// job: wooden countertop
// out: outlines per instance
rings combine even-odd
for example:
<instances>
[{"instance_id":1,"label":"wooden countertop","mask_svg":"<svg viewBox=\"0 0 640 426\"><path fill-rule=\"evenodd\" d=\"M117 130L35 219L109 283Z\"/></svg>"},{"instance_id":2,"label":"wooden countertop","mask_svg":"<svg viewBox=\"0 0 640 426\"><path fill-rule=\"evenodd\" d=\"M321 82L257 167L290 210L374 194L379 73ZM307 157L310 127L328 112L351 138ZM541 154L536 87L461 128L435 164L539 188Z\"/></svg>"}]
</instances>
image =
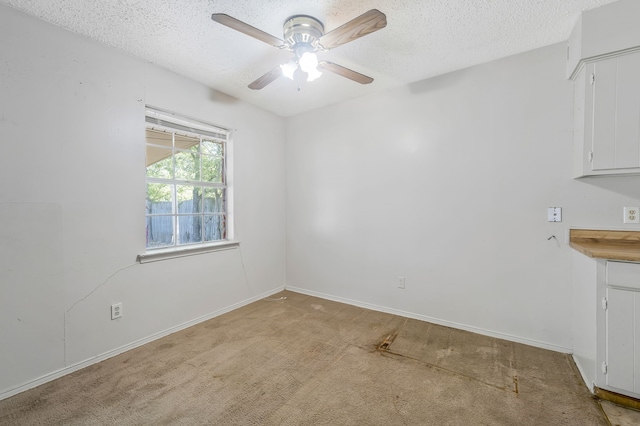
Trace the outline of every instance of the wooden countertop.
<instances>
[{"instance_id":1,"label":"wooden countertop","mask_svg":"<svg viewBox=\"0 0 640 426\"><path fill-rule=\"evenodd\" d=\"M616 260L631 261L640 262L640 231L619 231L597 230L570 229L570 246L589 257Z\"/></svg>"}]
</instances>

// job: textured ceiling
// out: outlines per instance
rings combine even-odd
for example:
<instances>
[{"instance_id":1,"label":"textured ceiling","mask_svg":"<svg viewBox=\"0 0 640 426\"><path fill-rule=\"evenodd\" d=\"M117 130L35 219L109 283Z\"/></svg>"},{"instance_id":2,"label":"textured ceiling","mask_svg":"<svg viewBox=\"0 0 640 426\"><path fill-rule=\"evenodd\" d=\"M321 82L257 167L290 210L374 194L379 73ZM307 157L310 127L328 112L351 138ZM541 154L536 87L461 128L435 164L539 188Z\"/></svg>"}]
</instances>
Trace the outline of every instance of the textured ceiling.
<instances>
[{"instance_id":1,"label":"textured ceiling","mask_svg":"<svg viewBox=\"0 0 640 426\"><path fill-rule=\"evenodd\" d=\"M615 0L291 0L0 0L4 3L45 20L186 76L227 94L284 116L288 116L488 61L566 40L582 11L610 3ZM319 55L320 59L337 63L374 78L373 84L361 85L328 72L312 83L301 82L299 92L296 82L282 78L259 91L249 90L248 84L275 66L288 61L293 55L211 21L211 13L225 13L282 39L282 26L287 17L298 14L311 15L322 21L327 32L373 8L387 15L386 28Z\"/></svg>"}]
</instances>

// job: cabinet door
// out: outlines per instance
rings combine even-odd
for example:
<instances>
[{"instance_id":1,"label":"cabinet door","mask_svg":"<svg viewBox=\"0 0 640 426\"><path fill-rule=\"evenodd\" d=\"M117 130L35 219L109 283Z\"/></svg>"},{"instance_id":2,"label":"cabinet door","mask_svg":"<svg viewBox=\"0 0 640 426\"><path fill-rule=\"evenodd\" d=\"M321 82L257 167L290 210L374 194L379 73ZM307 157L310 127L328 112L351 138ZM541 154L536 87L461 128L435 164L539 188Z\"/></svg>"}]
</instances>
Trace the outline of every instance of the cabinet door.
<instances>
[{"instance_id":1,"label":"cabinet door","mask_svg":"<svg viewBox=\"0 0 640 426\"><path fill-rule=\"evenodd\" d=\"M640 53L632 53L595 62L593 71L592 150L593 159L592 170L612 170L640 168Z\"/></svg>"},{"instance_id":2,"label":"cabinet door","mask_svg":"<svg viewBox=\"0 0 640 426\"><path fill-rule=\"evenodd\" d=\"M607 338L606 355L607 368L606 379L606 385L619 389L639 393L640 391L640 292L619 289L607 288L607 298L608 304L606 318L606 334Z\"/></svg>"}]
</instances>

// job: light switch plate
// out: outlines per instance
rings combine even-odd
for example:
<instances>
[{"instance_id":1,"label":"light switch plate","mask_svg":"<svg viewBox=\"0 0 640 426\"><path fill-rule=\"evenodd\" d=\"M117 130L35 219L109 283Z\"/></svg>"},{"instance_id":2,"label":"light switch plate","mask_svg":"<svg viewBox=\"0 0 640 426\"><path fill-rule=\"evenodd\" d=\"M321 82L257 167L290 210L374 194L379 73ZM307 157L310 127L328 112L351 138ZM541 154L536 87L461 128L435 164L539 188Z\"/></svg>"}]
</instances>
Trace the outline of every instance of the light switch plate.
<instances>
[{"instance_id":1,"label":"light switch plate","mask_svg":"<svg viewBox=\"0 0 640 426\"><path fill-rule=\"evenodd\" d=\"M403 276L398 276L398 288L404 289L405 287L405 277Z\"/></svg>"},{"instance_id":2,"label":"light switch plate","mask_svg":"<svg viewBox=\"0 0 640 426\"><path fill-rule=\"evenodd\" d=\"M560 207L549 207L548 210L548 221L551 222L561 222L562 220L562 208Z\"/></svg>"}]
</instances>

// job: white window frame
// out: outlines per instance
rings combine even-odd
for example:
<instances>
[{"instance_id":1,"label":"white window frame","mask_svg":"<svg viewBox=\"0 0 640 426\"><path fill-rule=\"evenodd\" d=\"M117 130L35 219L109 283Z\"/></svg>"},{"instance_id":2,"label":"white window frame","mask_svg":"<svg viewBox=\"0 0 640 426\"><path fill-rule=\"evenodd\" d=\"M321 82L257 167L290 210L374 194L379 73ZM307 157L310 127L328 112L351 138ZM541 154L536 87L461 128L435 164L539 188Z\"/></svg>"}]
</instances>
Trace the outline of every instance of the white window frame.
<instances>
[{"instance_id":1,"label":"white window frame","mask_svg":"<svg viewBox=\"0 0 640 426\"><path fill-rule=\"evenodd\" d=\"M166 247L156 248L150 247L145 249L145 253L137 256L137 262L144 263L222 250L233 249L239 247L239 241L234 240L233 197L233 153L232 132L224 128L153 107L147 106L145 113L145 130L152 130L170 132L178 135L208 139L209 136L224 143L224 149L223 186L225 190L226 239L209 242L198 243L183 245L177 245L177 235L174 235L174 245ZM147 178L145 173L145 187L148 182L156 182L157 179ZM174 223L174 234L178 232ZM178 213L173 212L171 216L176 215L175 221ZM203 183L192 182L198 185Z\"/></svg>"}]
</instances>

